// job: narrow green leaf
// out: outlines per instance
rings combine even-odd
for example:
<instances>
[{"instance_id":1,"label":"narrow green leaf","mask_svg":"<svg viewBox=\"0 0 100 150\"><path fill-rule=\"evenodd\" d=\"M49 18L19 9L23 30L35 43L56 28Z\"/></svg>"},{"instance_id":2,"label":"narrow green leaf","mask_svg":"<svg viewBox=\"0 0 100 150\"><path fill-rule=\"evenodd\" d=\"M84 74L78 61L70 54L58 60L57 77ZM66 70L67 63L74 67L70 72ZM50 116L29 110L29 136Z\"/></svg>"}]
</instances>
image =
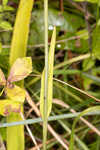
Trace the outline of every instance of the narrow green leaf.
<instances>
[{"instance_id":1,"label":"narrow green leaf","mask_svg":"<svg viewBox=\"0 0 100 150\"><path fill-rule=\"evenodd\" d=\"M83 30L79 30L76 34L78 37L79 35L82 39L87 40L88 38L88 31L85 29L81 29ZM81 37L81 35L85 35L83 36Z\"/></svg>"},{"instance_id":2,"label":"narrow green leaf","mask_svg":"<svg viewBox=\"0 0 100 150\"><path fill-rule=\"evenodd\" d=\"M54 30L52 36L50 47L49 51L49 55L48 64L49 62L48 67L49 65L48 72L48 97L47 102L48 106L47 111L47 117L48 117L51 111L52 106L52 102L53 88L53 71L54 57L55 48L56 36L56 27L54 27ZM40 103L40 110L42 118L43 118L44 112L43 114L44 106L44 87L45 75L45 71L43 71L41 81L41 88Z\"/></svg>"},{"instance_id":3,"label":"narrow green leaf","mask_svg":"<svg viewBox=\"0 0 100 150\"><path fill-rule=\"evenodd\" d=\"M0 21L0 27L6 30L12 30L12 27L10 23L6 21L2 21L1 23Z\"/></svg>"},{"instance_id":4,"label":"narrow green leaf","mask_svg":"<svg viewBox=\"0 0 100 150\"><path fill-rule=\"evenodd\" d=\"M3 11L14 11L15 9L16 8L6 5L3 6Z\"/></svg>"},{"instance_id":5,"label":"narrow green leaf","mask_svg":"<svg viewBox=\"0 0 100 150\"><path fill-rule=\"evenodd\" d=\"M83 69L83 71L86 71L90 69L94 66L95 62L95 60L90 58L88 58L84 60L82 65Z\"/></svg>"}]
</instances>

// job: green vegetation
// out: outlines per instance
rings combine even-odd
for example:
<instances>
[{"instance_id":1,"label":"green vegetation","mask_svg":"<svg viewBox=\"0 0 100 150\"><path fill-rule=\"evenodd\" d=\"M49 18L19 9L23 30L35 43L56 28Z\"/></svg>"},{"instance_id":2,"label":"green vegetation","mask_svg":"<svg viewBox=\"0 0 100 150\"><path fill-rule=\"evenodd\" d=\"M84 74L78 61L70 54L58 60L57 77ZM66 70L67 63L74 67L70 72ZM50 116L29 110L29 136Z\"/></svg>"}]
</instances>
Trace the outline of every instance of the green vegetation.
<instances>
[{"instance_id":1,"label":"green vegetation","mask_svg":"<svg viewBox=\"0 0 100 150\"><path fill-rule=\"evenodd\" d=\"M37 1L29 0L1 0L0 3L0 149L5 150L23 150L27 149L30 150L64 150L62 149L71 150L100 150L100 129L99 125L100 123L99 119L100 109L99 103L100 103L100 52L100 14L99 10L100 4L100 0L86 0L88 1L78 0L69 1L63 0L54 0L56 1L48 0L35 0Z\"/></svg>"}]
</instances>

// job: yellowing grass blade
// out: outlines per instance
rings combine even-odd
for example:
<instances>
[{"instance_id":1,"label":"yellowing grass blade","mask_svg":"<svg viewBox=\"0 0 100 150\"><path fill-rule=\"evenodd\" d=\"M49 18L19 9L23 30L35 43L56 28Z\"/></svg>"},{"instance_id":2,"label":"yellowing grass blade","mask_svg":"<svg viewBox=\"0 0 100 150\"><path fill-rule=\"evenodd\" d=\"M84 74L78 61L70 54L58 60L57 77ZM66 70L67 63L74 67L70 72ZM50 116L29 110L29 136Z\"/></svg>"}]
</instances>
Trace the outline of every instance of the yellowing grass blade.
<instances>
[{"instance_id":1,"label":"yellowing grass blade","mask_svg":"<svg viewBox=\"0 0 100 150\"><path fill-rule=\"evenodd\" d=\"M52 106L52 102L53 88L53 72L54 58L55 47L56 37L56 27L54 27L54 28L51 41L49 52L49 55L48 64L49 62L48 67L49 65L48 72L48 94L47 105L48 103L47 110L47 117L48 117L51 111ZM44 110L44 88L45 74L43 70L41 81L41 87L40 102L40 110L42 118L44 118L43 115L44 117L44 112L43 114Z\"/></svg>"},{"instance_id":2,"label":"yellowing grass blade","mask_svg":"<svg viewBox=\"0 0 100 150\"><path fill-rule=\"evenodd\" d=\"M47 115L49 116L50 112L51 112L52 104L53 90L53 72L54 58L55 47L56 37L56 29L54 26L54 29L51 42L50 46L49 57L49 61L48 59L49 65L48 73L49 71L48 76L48 111Z\"/></svg>"},{"instance_id":3,"label":"yellowing grass blade","mask_svg":"<svg viewBox=\"0 0 100 150\"><path fill-rule=\"evenodd\" d=\"M12 41L11 47L10 58L10 64L12 65L15 61L16 59L20 57L24 57L26 54L26 50L28 37L29 29L29 24L31 13L32 8L34 0L20 0L20 2L17 15L15 24L14 29L14 31Z\"/></svg>"}]
</instances>

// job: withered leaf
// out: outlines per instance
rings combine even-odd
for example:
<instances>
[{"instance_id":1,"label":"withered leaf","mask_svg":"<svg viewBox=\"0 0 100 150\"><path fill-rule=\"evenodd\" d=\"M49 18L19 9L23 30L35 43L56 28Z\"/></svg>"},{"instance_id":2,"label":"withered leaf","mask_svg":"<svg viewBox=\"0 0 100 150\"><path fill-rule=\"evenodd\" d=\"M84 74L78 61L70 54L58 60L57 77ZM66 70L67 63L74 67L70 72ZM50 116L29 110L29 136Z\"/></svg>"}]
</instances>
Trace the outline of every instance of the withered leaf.
<instances>
[{"instance_id":1,"label":"withered leaf","mask_svg":"<svg viewBox=\"0 0 100 150\"><path fill-rule=\"evenodd\" d=\"M20 112L21 104L17 103L19 102L11 101L10 99L6 99L4 100L0 100L0 115L7 116L11 113L14 112L19 113Z\"/></svg>"},{"instance_id":2,"label":"withered leaf","mask_svg":"<svg viewBox=\"0 0 100 150\"><path fill-rule=\"evenodd\" d=\"M26 57L22 58L18 58L13 65L11 69L10 73L8 77L8 81L10 82L14 82L19 81L27 77L32 71L32 62L31 57Z\"/></svg>"}]
</instances>

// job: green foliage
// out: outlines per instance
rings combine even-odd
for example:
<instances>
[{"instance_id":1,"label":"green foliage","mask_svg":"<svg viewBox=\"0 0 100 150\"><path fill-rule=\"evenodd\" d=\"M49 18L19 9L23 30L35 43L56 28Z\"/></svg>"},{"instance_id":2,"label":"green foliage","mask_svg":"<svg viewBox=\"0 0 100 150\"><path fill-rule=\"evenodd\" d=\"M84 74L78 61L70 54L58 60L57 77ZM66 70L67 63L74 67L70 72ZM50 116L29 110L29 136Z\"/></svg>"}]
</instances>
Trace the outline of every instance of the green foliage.
<instances>
[{"instance_id":1,"label":"green foliage","mask_svg":"<svg viewBox=\"0 0 100 150\"><path fill-rule=\"evenodd\" d=\"M83 64L83 71L86 71L90 69L94 66L95 62L96 61L90 58L89 58L84 60L82 66Z\"/></svg>"},{"instance_id":2,"label":"green foliage","mask_svg":"<svg viewBox=\"0 0 100 150\"><path fill-rule=\"evenodd\" d=\"M48 71L52 71L49 80L49 87L48 92L51 96L48 96L48 112L46 118L51 114L50 119L56 120L50 124L54 132L48 133L48 139L47 150L56 149L54 148L63 150L63 146L62 141L66 139L69 144L69 134L70 136L73 122L72 118L78 115L77 113L71 114L75 111L81 112L88 108L99 105L94 99L87 96L70 87L67 87L64 83L65 82L78 88L94 96L99 100L100 98L100 54L99 45L100 17L98 12L100 4L98 0L87 0L86 11L83 6L86 1L80 0L74 0L73 2L64 0L54 0L56 1L49 0L48 32L48 38L45 40L50 43L52 35L53 27L56 26L56 41L55 52L51 51L53 57L49 57L49 64L52 66L47 69L54 67L52 62L55 56L54 74L52 69ZM44 61L45 55L44 46L45 48L44 39L44 19L43 1L39 0L35 1L34 9L32 9L33 0L20 0L2 0L2 4L0 1L0 67L4 73L0 70L0 108L0 127L4 125L3 123L7 122L6 126L11 125L17 125L22 119L19 113L23 111L23 104L25 104L24 111L25 109L25 117L33 118L33 115L37 117L37 113L40 114L37 108L42 93L41 115L43 119L44 95L44 88L45 72L42 72L44 68ZM92 112L93 116L85 115L86 122L82 123L80 120L78 124L74 129L74 139L76 142L73 149L81 150L100 150L100 139L94 129L88 127L88 122L99 131L99 112ZM13 150L35 149L36 147L33 148L31 139L27 136L24 135L24 124L19 126L16 126L0 129L0 134L6 143L8 150ZM41 118L36 118L33 120L27 120L28 124L33 121L34 125L34 130L32 132L36 138L36 142L42 144L42 129L40 125ZM20 69L22 65L17 65L13 66L16 60L20 59L23 65L25 55L27 49L27 56L32 56L33 72L27 79L26 77L30 72L31 67L30 67L24 63L23 69ZM28 101L24 103L25 97L24 84L33 99L32 103L34 110L28 105ZM59 81L53 82L53 74L55 79L56 78L63 81L63 84L57 83ZM57 136L53 138L54 137L50 134L55 132L61 137L57 140ZM90 37L89 32L89 27L91 32L92 40L89 41ZM9 87L7 87L6 80L10 80ZM14 31L13 40L12 40L12 31ZM28 114L31 110L33 110L32 114ZM24 149L24 136L25 138L25 147ZM17 14L17 9L20 4L20 6ZM30 21L31 12L32 10L32 16ZM87 12L87 16L85 16L85 11ZM25 79L25 82L19 81ZM25 131L25 135L29 134ZM12 67L11 71L8 69ZM30 32L29 29L29 23L30 25ZM29 33L29 39L27 38ZM31 124L31 130L33 127ZM26 123L26 121L21 123ZM67 143L65 143L66 147Z\"/></svg>"},{"instance_id":3,"label":"green foliage","mask_svg":"<svg viewBox=\"0 0 100 150\"><path fill-rule=\"evenodd\" d=\"M74 148L74 133L75 127L77 123L80 118L81 117L90 112L100 110L100 106L93 106L95 107L91 107L85 110L79 114L79 115L75 120L72 127L72 131L71 135L70 144L69 150L73 150Z\"/></svg>"},{"instance_id":4,"label":"green foliage","mask_svg":"<svg viewBox=\"0 0 100 150\"><path fill-rule=\"evenodd\" d=\"M74 36L78 28L83 27L85 26L84 21L80 16L73 14L67 13L69 12L63 12L61 15L60 12L58 10L49 8L48 23L49 28L48 33L49 31L49 36L51 36L51 32L54 25L57 27L57 31L58 39L60 40L66 38L70 38L68 37ZM39 10L34 10L32 14L32 18L31 29L32 33L31 31L29 39L29 44L33 44L33 42L37 44L43 43L44 41L44 25L43 18L40 16L43 16L43 10L41 9ZM63 44L63 43L61 44L64 49L74 48L73 49L74 51L75 47L75 41L74 44L70 44L72 43L69 41L67 42ZM65 34L61 36L59 36L59 32L61 31L65 31Z\"/></svg>"},{"instance_id":5,"label":"green foliage","mask_svg":"<svg viewBox=\"0 0 100 150\"><path fill-rule=\"evenodd\" d=\"M2 2L3 6L7 5L8 1L9 0L3 0Z\"/></svg>"},{"instance_id":6,"label":"green foliage","mask_svg":"<svg viewBox=\"0 0 100 150\"><path fill-rule=\"evenodd\" d=\"M0 14L1 12L0 17L0 28L3 29L8 30L12 30L12 26L10 22L3 19L4 15L2 13L6 12L7 11L11 11L15 10L11 7L7 5L8 1L9 0L2 0L2 5L0 5Z\"/></svg>"},{"instance_id":7,"label":"green foliage","mask_svg":"<svg viewBox=\"0 0 100 150\"><path fill-rule=\"evenodd\" d=\"M0 28L2 28L6 30L12 30L12 27L10 23L6 21L1 21L0 24Z\"/></svg>"}]
</instances>

